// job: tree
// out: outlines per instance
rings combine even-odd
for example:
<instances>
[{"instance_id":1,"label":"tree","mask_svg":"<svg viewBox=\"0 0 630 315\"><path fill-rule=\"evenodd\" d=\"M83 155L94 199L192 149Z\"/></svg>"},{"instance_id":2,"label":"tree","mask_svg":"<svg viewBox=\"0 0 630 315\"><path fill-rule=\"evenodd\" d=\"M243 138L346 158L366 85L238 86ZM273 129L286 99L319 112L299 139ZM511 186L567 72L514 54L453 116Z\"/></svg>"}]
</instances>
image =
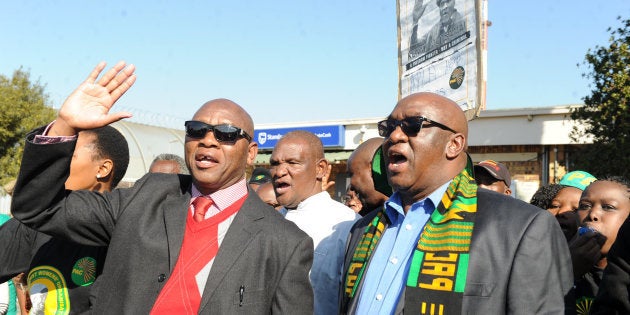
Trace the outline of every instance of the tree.
<instances>
[{"instance_id":1,"label":"tree","mask_svg":"<svg viewBox=\"0 0 630 315\"><path fill-rule=\"evenodd\" d=\"M575 155L575 169L585 170L596 176L617 175L629 177L630 171L630 140L630 19L622 20L620 16L618 20L622 22L622 26L616 29L607 29L611 34L608 47L596 46L593 50L589 49L584 62L591 71L582 75L592 81L592 90L590 95L583 98L585 105L573 111L571 117L578 122L578 127L574 128L571 135L574 141L585 136L593 138L593 144L586 146Z\"/></svg>"},{"instance_id":2,"label":"tree","mask_svg":"<svg viewBox=\"0 0 630 315\"><path fill-rule=\"evenodd\" d=\"M48 95L44 93L45 87L37 81L33 83L30 79L30 73L21 69L15 70L11 79L0 74L0 186L17 177L22 156L25 136L32 129L50 122L56 117L56 111L48 105Z\"/></svg>"}]
</instances>

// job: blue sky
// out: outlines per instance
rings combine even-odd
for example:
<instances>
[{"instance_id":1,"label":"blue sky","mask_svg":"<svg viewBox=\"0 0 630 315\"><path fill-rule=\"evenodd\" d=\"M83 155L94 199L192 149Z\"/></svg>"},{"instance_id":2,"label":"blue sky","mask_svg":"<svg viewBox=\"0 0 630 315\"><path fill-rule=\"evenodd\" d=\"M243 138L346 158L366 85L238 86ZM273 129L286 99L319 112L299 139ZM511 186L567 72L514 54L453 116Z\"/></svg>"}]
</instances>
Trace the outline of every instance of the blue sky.
<instances>
[{"instance_id":1,"label":"blue sky","mask_svg":"<svg viewBox=\"0 0 630 315\"><path fill-rule=\"evenodd\" d=\"M8 76L21 66L46 85L53 106L57 107L99 61L103 60L112 65L121 58L136 65L138 79L134 87L116 104L144 120L188 119L205 101L216 98L230 98L245 107L257 123L264 123L383 117L391 111L397 99L397 76L396 9L394 0L294 1L134 1L23 0L3 2L0 6L0 27L3 31L0 53L0 74ZM580 65L588 49L609 43L607 28L621 26L616 17L630 18L630 0L588 1L584 0L524 1L489 0L489 19L494 24L489 28L487 109L549 106L579 103L589 92L588 82L580 75L588 69Z\"/></svg>"}]
</instances>

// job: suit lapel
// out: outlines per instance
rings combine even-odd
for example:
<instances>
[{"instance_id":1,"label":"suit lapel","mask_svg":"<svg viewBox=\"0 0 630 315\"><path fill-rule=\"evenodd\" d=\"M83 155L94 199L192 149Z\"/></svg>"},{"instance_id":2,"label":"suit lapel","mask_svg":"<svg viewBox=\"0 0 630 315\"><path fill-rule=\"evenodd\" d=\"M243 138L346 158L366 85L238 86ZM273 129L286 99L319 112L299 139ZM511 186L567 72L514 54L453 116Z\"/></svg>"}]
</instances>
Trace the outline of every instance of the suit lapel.
<instances>
[{"instance_id":1,"label":"suit lapel","mask_svg":"<svg viewBox=\"0 0 630 315\"><path fill-rule=\"evenodd\" d=\"M250 190L249 195L240 210L239 210L230 226L215 258L205 286L200 307L200 314L204 309L231 268L243 253L260 229L256 225L255 221L265 217L256 206L257 199L251 196L255 193Z\"/></svg>"},{"instance_id":2,"label":"suit lapel","mask_svg":"<svg viewBox=\"0 0 630 315\"><path fill-rule=\"evenodd\" d=\"M169 198L162 203L166 233L167 243L168 241L169 266L170 272L174 269L182 245L186 223L187 213L191 199L190 190L178 196Z\"/></svg>"}]
</instances>

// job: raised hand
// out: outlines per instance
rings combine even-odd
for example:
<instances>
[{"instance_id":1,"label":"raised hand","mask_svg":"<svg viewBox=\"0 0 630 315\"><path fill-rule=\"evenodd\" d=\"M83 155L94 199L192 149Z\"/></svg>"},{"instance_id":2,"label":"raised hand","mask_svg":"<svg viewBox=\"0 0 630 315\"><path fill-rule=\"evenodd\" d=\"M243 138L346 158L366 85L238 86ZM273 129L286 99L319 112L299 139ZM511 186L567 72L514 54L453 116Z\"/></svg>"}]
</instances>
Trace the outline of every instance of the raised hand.
<instances>
[{"instance_id":1,"label":"raised hand","mask_svg":"<svg viewBox=\"0 0 630 315\"><path fill-rule=\"evenodd\" d=\"M69 135L73 135L84 129L91 129L101 127L124 118L133 116L128 112L109 113L109 112L114 103L134 84L136 77L134 73L136 67L132 64L127 66L124 61L120 61L97 80L98 77L105 67L106 63L102 62L97 65L83 83L66 99L59 112L57 120L50 129L48 134L52 136Z\"/></svg>"}]
</instances>

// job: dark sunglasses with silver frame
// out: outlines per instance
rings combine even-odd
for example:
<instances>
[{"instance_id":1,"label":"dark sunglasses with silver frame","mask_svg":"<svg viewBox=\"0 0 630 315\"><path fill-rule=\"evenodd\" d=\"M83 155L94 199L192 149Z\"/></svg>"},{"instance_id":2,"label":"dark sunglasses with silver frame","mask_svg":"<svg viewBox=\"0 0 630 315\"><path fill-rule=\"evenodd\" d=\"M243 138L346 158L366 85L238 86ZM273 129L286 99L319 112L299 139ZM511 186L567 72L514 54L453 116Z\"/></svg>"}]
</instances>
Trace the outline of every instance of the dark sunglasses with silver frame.
<instances>
[{"instance_id":1,"label":"dark sunglasses with silver frame","mask_svg":"<svg viewBox=\"0 0 630 315\"><path fill-rule=\"evenodd\" d=\"M395 130L397 126L400 126L402 130L406 135L411 136L418 134L422 130L425 121L430 124L426 126L434 125L442 129L457 133L456 131L445 125L435 121L423 116L416 116L412 117L407 117L402 120L388 119L380 121L377 124L379 135L383 137L389 137L394 130Z\"/></svg>"},{"instance_id":2,"label":"dark sunglasses with silver frame","mask_svg":"<svg viewBox=\"0 0 630 315\"><path fill-rule=\"evenodd\" d=\"M208 132L212 131L216 140L220 142L230 143L234 143L240 138L245 138L249 142L251 142L251 136L246 133L243 129L227 124L212 125L199 121L190 120L185 122L185 126L186 136L188 137L197 139L204 138Z\"/></svg>"}]
</instances>

